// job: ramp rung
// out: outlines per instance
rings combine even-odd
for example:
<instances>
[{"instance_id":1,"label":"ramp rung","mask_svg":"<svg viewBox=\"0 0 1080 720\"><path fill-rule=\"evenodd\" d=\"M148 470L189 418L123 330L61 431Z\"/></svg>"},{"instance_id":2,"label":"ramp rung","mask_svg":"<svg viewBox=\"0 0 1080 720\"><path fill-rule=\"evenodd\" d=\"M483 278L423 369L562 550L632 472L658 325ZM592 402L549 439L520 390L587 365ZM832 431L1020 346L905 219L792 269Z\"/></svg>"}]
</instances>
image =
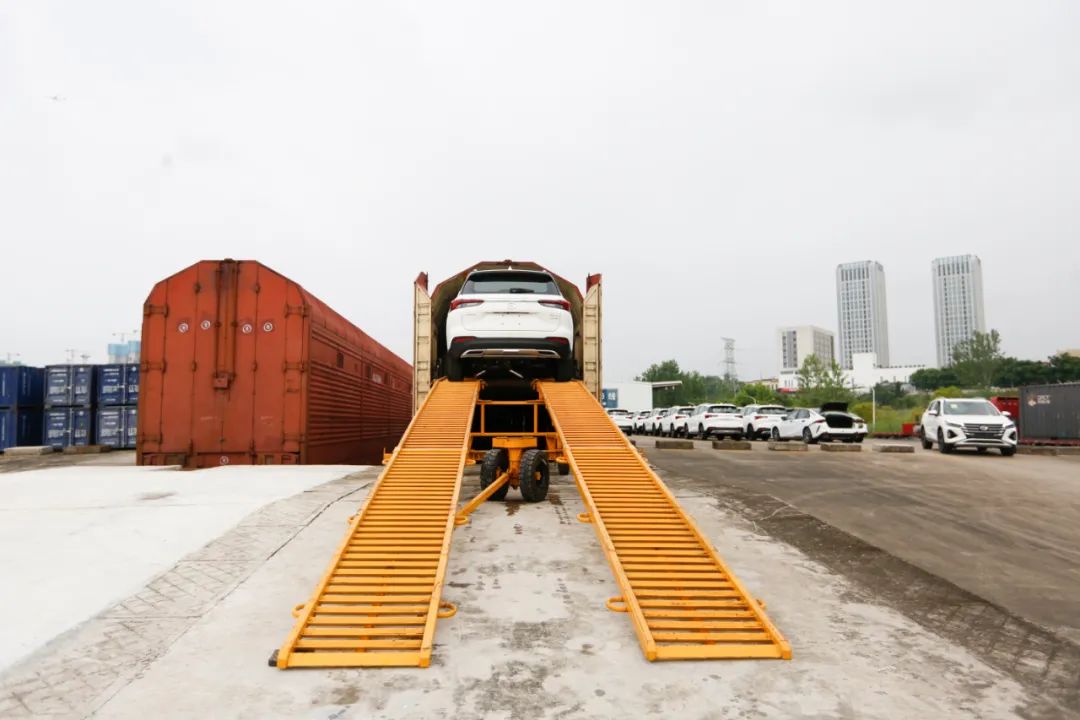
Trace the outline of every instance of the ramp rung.
<instances>
[{"instance_id":1,"label":"ramp rung","mask_svg":"<svg viewBox=\"0 0 1080 720\"><path fill-rule=\"evenodd\" d=\"M424 667L429 666L460 486L460 480L467 454L472 416L479 390L478 381L452 382L438 381L427 396L364 505L355 518L310 601L300 609L297 623L277 653L276 662L278 668L311 667Z\"/></svg>"},{"instance_id":2,"label":"ramp rung","mask_svg":"<svg viewBox=\"0 0 1080 720\"><path fill-rule=\"evenodd\" d=\"M686 512L581 382L561 383L542 381L536 384L561 441L593 525L611 567L645 656L651 660L755 658L791 658L791 648L768 618L759 603L739 583Z\"/></svg>"}]
</instances>

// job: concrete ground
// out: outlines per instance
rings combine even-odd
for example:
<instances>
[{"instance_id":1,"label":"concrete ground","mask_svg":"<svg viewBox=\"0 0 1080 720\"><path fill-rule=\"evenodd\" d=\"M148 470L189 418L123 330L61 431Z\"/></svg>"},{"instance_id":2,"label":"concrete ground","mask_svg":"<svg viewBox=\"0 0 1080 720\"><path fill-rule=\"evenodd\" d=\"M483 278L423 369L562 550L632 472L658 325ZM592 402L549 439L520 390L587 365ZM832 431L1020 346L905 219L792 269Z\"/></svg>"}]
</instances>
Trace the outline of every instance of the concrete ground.
<instances>
[{"instance_id":1,"label":"concrete ground","mask_svg":"<svg viewBox=\"0 0 1080 720\"><path fill-rule=\"evenodd\" d=\"M949 525L974 494L950 491L949 477L966 486L975 476L946 457L872 454L767 453L761 443L750 453L646 450L647 455L741 580L767 604L767 612L794 647L792 661L645 662L626 615L607 612L603 600L618 593L591 527L574 520L584 509L574 485L559 477L546 504L486 503L454 534L445 597L459 606L458 615L439 622L432 668L394 670L276 670L266 660L292 627L291 608L307 599L375 474L362 472L271 503L151 581L150 585L0 676L0 717L442 718L1041 718L1078 717L1076 646L1059 633L955 584L987 531L970 522L955 530L965 541L942 545L940 575L856 535L855 519L872 512L878 521L864 521L867 537L903 538L903 530L875 528L908 524L913 547L936 525ZM1028 482L1031 504L1076 505L1064 474L1080 465L1075 459L971 457L1005 491ZM197 564L216 569L234 566L227 581L205 588L196 600L171 589ZM870 477L911 501L909 513L879 514L889 503L868 498ZM1040 565L1046 541L1027 524L1012 537L1029 542L1026 566ZM998 571L1017 578L1024 550L1013 547ZM788 504L780 497L792 486L811 499ZM854 510L819 519L810 510L817 512L851 504ZM150 586L162 591L156 604L139 604ZM932 503L921 495L920 472L934 493ZM468 475L463 494L477 492L476 476ZM921 521L922 512L936 513L939 521ZM1052 567L1044 582L1060 576Z\"/></svg>"},{"instance_id":2,"label":"concrete ground","mask_svg":"<svg viewBox=\"0 0 1080 720\"><path fill-rule=\"evenodd\" d=\"M111 453L91 456L44 456L27 471L0 473L0 557L4 558L4 590L0 595L0 616L20 619L6 627L0 649L0 670L143 587L150 579L236 525L247 514L268 503L357 470L353 467L232 467L186 472L170 468L133 466L133 453Z\"/></svg>"}]
</instances>

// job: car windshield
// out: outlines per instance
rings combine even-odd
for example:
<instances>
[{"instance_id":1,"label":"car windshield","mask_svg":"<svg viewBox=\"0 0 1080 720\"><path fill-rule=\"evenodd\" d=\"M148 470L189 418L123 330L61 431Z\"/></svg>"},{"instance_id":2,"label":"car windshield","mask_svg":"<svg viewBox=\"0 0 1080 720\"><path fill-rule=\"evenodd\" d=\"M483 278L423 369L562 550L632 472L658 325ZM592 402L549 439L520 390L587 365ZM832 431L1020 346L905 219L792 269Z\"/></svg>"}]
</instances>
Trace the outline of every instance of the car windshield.
<instances>
[{"instance_id":1,"label":"car windshield","mask_svg":"<svg viewBox=\"0 0 1080 720\"><path fill-rule=\"evenodd\" d=\"M678 408L677 413L680 414L688 414L693 412L694 407L690 406L688 407L684 407Z\"/></svg>"},{"instance_id":2,"label":"car windshield","mask_svg":"<svg viewBox=\"0 0 1080 720\"><path fill-rule=\"evenodd\" d=\"M484 294L536 294L561 296L557 286L550 276L542 273L522 272L486 272L472 274L466 281L461 290L461 295Z\"/></svg>"},{"instance_id":3,"label":"car windshield","mask_svg":"<svg viewBox=\"0 0 1080 720\"><path fill-rule=\"evenodd\" d=\"M708 407L707 412L720 413L733 413L737 410L734 406L726 405L713 405Z\"/></svg>"},{"instance_id":4,"label":"car windshield","mask_svg":"<svg viewBox=\"0 0 1080 720\"><path fill-rule=\"evenodd\" d=\"M757 414L770 415L782 415L789 411L782 407L761 407L756 410Z\"/></svg>"},{"instance_id":5,"label":"car windshield","mask_svg":"<svg viewBox=\"0 0 1080 720\"><path fill-rule=\"evenodd\" d=\"M943 402L944 414L949 415L992 416L996 416L1000 415L999 411L990 402L979 400L947 400Z\"/></svg>"},{"instance_id":6,"label":"car windshield","mask_svg":"<svg viewBox=\"0 0 1080 720\"><path fill-rule=\"evenodd\" d=\"M614 416L626 416L630 414L628 411L620 409L612 409L608 411L609 415Z\"/></svg>"}]
</instances>

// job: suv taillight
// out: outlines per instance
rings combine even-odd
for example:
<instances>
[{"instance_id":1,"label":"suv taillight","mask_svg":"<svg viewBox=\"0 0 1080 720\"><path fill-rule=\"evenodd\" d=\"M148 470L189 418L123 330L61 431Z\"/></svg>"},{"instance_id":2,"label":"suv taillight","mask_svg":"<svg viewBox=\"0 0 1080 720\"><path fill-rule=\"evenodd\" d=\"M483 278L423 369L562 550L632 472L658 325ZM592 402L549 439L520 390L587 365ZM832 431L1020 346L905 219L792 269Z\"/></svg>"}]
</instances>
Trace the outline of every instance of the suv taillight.
<instances>
[{"instance_id":1,"label":"suv taillight","mask_svg":"<svg viewBox=\"0 0 1080 720\"><path fill-rule=\"evenodd\" d=\"M454 299L450 304L450 311L455 310L462 307L481 304L485 301L478 299Z\"/></svg>"},{"instance_id":2,"label":"suv taillight","mask_svg":"<svg viewBox=\"0 0 1080 720\"><path fill-rule=\"evenodd\" d=\"M543 306L562 309L563 310L570 311L570 304L567 300L540 300L539 304Z\"/></svg>"},{"instance_id":3,"label":"suv taillight","mask_svg":"<svg viewBox=\"0 0 1080 720\"><path fill-rule=\"evenodd\" d=\"M557 344L565 345L569 345L569 340L564 337L549 337L545 340L553 342Z\"/></svg>"}]
</instances>

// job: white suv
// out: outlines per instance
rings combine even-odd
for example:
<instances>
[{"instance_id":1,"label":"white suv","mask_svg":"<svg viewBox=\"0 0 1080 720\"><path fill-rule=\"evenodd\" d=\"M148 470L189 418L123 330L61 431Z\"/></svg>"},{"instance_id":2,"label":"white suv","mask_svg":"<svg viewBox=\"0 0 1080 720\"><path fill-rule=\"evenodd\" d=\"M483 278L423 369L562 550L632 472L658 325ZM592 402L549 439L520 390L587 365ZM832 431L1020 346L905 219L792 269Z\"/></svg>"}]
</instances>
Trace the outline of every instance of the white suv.
<instances>
[{"instance_id":1,"label":"white suv","mask_svg":"<svg viewBox=\"0 0 1080 720\"><path fill-rule=\"evenodd\" d=\"M660 435L665 436L676 437L684 431L686 421L694 410L694 406L678 406L670 409L660 420Z\"/></svg>"},{"instance_id":2,"label":"white suv","mask_svg":"<svg viewBox=\"0 0 1080 720\"><path fill-rule=\"evenodd\" d=\"M749 405L744 408L742 422L744 426L744 435L746 439L751 440L771 435L771 430L788 412L785 407L777 405Z\"/></svg>"},{"instance_id":3,"label":"white suv","mask_svg":"<svg viewBox=\"0 0 1080 720\"><path fill-rule=\"evenodd\" d=\"M652 415L654 411L648 410L640 411L635 415L633 423L633 429L634 433L645 434L647 431L647 424L649 419Z\"/></svg>"},{"instance_id":4,"label":"white suv","mask_svg":"<svg viewBox=\"0 0 1080 720\"><path fill-rule=\"evenodd\" d=\"M443 369L448 379L459 380L485 370L492 365L503 365L512 373L522 377L518 370L527 369L536 377L550 377L553 364L555 379L566 382L573 378L575 367L573 351L574 328L570 302L564 299L552 276L544 272L507 269L472 272L466 279L458 295L450 304L446 325L446 352Z\"/></svg>"},{"instance_id":5,"label":"white suv","mask_svg":"<svg viewBox=\"0 0 1080 720\"><path fill-rule=\"evenodd\" d=\"M622 409L608 409L607 413L617 427L626 434L631 434L633 431L633 414L626 410Z\"/></svg>"},{"instance_id":6,"label":"white suv","mask_svg":"<svg viewBox=\"0 0 1080 720\"><path fill-rule=\"evenodd\" d=\"M936 442L941 453L952 453L956 448L973 447L984 453L989 448L998 448L1003 456L1015 455L1018 438L1015 424L1007 413L1002 413L990 402L982 398L966 399L949 399L939 398L934 400L922 415L919 432L923 448L929 450Z\"/></svg>"},{"instance_id":7,"label":"white suv","mask_svg":"<svg viewBox=\"0 0 1080 720\"><path fill-rule=\"evenodd\" d=\"M684 425L684 435L689 436L697 435L702 439L707 439L711 436L721 437L726 436L739 438L743 435L742 416L738 408L730 404L703 404L696 407Z\"/></svg>"}]
</instances>

